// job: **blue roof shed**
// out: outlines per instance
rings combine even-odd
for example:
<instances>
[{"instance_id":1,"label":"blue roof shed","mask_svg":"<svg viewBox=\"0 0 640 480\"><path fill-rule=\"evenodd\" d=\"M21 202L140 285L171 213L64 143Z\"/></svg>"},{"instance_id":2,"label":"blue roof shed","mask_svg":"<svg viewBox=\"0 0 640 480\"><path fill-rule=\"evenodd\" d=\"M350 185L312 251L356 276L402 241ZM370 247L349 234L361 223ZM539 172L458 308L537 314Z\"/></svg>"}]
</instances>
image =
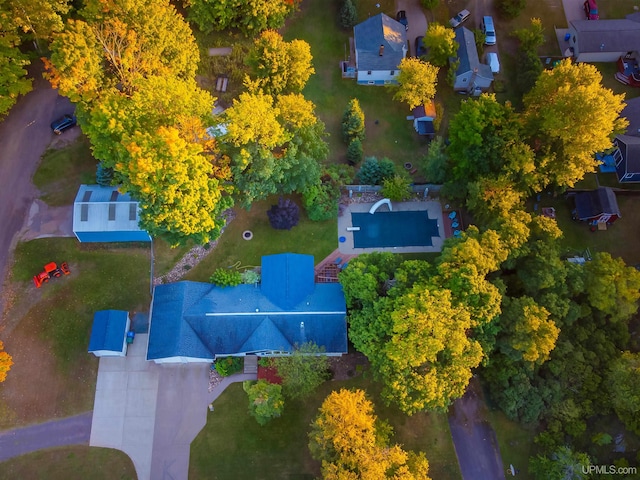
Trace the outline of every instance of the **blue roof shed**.
<instances>
[{"instance_id":1,"label":"blue roof shed","mask_svg":"<svg viewBox=\"0 0 640 480\"><path fill-rule=\"evenodd\" d=\"M262 286L244 285L222 288L211 284L192 282L181 282L157 286L154 291L147 358L159 363L211 361L217 356L256 354L276 354L290 352L297 346L310 341L324 348L327 355L339 355L347 352L346 304L340 284L314 284L314 257L306 255L282 254L262 258Z\"/></svg>"},{"instance_id":2,"label":"blue roof shed","mask_svg":"<svg viewBox=\"0 0 640 480\"><path fill-rule=\"evenodd\" d=\"M73 217L73 231L80 242L108 242L151 241L150 235L139 227L139 207L138 202L134 200L127 194L120 193L116 187L105 187L98 185L80 185L74 204Z\"/></svg>"},{"instance_id":3,"label":"blue roof shed","mask_svg":"<svg viewBox=\"0 0 640 480\"><path fill-rule=\"evenodd\" d=\"M129 329L130 323L128 312L116 310L103 310L95 313L93 323L89 344L88 352L93 354L99 357L104 356L124 356L126 353L126 334Z\"/></svg>"}]
</instances>

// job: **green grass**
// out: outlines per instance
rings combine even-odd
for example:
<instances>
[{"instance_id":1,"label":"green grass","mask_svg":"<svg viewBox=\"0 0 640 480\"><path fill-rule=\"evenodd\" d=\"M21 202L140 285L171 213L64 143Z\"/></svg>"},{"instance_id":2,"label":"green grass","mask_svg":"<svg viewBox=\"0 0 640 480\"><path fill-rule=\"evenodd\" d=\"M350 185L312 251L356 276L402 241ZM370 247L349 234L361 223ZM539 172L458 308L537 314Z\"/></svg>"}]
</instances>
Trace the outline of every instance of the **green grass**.
<instances>
[{"instance_id":1,"label":"green grass","mask_svg":"<svg viewBox=\"0 0 640 480\"><path fill-rule=\"evenodd\" d=\"M41 199L51 206L71 205L74 201L78 185L83 183L90 184L95 184L95 177L97 162L92 156L88 140L82 135L76 142L64 148L53 150L48 150L43 156L40 165L33 178L34 185L42 192Z\"/></svg>"},{"instance_id":2,"label":"green grass","mask_svg":"<svg viewBox=\"0 0 640 480\"><path fill-rule=\"evenodd\" d=\"M173 247L166 241L161 238L154 238L153 241L154 263L154 276L158 277L169 272L182 257L194 246L191 242L177 247Z\"/></svg>"},{"instance_id":3,"label":"green grass","mask_svg":"<svg viewBox=\"0 0 640 480\"><path fill-rule=\"evenodd\" d=\"M635 12L634 8L640 8L640 1L636 0L617 0L614 2L599 2L599 14L601 19L610 19L623 18L627 15Z\"/></svg>"},{"instance_id":4,"label":"green grass","mask_svg":"<svg viewBox=\"0 0 640 480\"><path fill-rule=\"evenodd\" d=\"M42 323L40 334L43 340L51 343L56 357L63 370L73 369L74 363L86 360L88 341L94 312L101 309L146 310L150 302L149 277L149 251L145 248L133 248L128 245L112 244L107 247L97 246L83 247L74 239L56 239L36 240L18 244L15 254L16 261L13 271L13 280L22 283L22 290L25 295L33 296L35 288L31 280L32 276L41 271L44 264L52 261L69 263L71 275L55 279L44 285L36 293L41 296L28 313L29 317Z\"/></svg>"},{"instance_id":5,"label":"green grass","mask_svg":"<svg viewBox=\"0 0 640 480\"><path fill-rule=\"evenodd\" d=\"M67 447L43 450L28 454L3 462L0 471L0 480L28 479L33 480L84 480L88 478L95 480L132 480L137 478L132 460L123 452L112 449L82 446ZM101 464L106 468L95 468Z\"/></svg>"},{"instance_id":6,"label":"green grass","mask_svg":"<svg viewBox=\"0 0 640 480\"><path fill-rule=\"evenodd\" d=\"M300 212L300 223L290 230L275 230L270 225L266 213L270 206L277 203L278 197L271 197L266 200L254 203L249 211L237 208L236 212L237 216L227 227L214 251L205 258L200 264L189 271L185 278L190 280L207 281L216 268L224 268L235 265L252 267L260 265L261 257L265 255L290 252L314 255L316 264L337 248L337 221L315 222L310 221L301 207ZM254 239L248 241L242 239L242 233L246 230L252 230Z\"/></svg>"},{"instance_id":7,"label":"green grass","mask_svg":"<svg viewBox=\"0 0 640 480\"><path fill-rule=\"evenodd\" d=\"M247 413L248 403L247 397L240 384L232 384L214 404L215 411L209 414L208 423L191 445L189 478L193 480L204 479L249 479L254 480L311 479L319 477L319 464L311 458L307 448L309 426L322 402L331 390L342 388L361 388L367 390L375 405L378 416L389 421L394 428L395 434L393 441L402 444L404 448L424 451L429 460L431 478L460 479L459 470L448 427L446 414L419 414L408 418L394 409L385 408L377 395L377 387L366 378L359 377L345 382L328 382L322 385L315 394L304 402L286 402L283 416L262 427Z\"/></svg>"},{"instance_id":8,"label":"green grass","mask_svg":"<svg viewBox=\"0 0 640 480\"><path fill-rule=\"evenodd\" d=\"M615 62L608 62L606 63L593 63L593 65L597 67L602 76L602 86L611 90L616 94L624 94L627 100L640 96L640 88L635 88L622 84L615 79L615 75L618 70L617 63Z\"/></svg>"},{"instance_id":9,"label":"green grass","mask_svg":"<svg viewBox=\"0 0 640 480\"><path fill-rule=\"evenodd\" d=\"M512 421L507 418L505 414L497 410L489 410L487 416L496 434L505 471L511 464L521 472L517 476L522 480L533 480L533 476L528 473L528 467L529 457L537 453L537 448L533 441L535 435L534 431L523 427L521 424Z\"/></svg>"}]
</instances>

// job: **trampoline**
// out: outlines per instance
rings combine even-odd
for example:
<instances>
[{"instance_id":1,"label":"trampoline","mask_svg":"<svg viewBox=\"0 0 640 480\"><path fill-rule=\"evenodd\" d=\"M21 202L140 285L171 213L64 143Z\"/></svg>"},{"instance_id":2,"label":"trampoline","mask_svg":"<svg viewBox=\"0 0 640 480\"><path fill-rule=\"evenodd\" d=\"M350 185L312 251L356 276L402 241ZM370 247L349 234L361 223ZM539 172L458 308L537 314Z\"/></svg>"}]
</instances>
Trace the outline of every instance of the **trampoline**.
<instances>
[{"instance_id":1,"label":"trampoline","mask_svg":"<svg viewBox=\"0 0 640 480\"><path fill-rule=\"evenodd\" d=\"M414 211L377 212L373 214L352 212L352 226L360 227L359 231L353 231L355 248L397 247L432 246L432 237L439 237L437 219L430 219L426 210Z\"/></svg>"}]
</instances>

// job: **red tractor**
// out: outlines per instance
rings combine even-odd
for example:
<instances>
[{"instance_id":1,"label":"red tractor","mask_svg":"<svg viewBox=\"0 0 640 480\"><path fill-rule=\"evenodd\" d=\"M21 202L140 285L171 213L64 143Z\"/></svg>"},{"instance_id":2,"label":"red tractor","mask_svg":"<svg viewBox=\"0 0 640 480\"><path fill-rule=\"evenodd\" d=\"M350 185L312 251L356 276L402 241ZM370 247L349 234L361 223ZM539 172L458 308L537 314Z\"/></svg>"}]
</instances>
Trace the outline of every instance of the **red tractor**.
<instances>
[{"instance_id":1,"label":"red tractor","mask_svg":"<svg viewBox=\"0 0 640 480\"><path fill-rule=\"evenodd\" d=\"M40 288L43 284L48 282L50 278L55 278L60 277L63 275L68 275L71 273L69 268L67 262L64 262L58 267L55 262L50 262L44 266L44 268L42 272L34 276L33 279L36 288Z\"/></svg>"}]
</instances>

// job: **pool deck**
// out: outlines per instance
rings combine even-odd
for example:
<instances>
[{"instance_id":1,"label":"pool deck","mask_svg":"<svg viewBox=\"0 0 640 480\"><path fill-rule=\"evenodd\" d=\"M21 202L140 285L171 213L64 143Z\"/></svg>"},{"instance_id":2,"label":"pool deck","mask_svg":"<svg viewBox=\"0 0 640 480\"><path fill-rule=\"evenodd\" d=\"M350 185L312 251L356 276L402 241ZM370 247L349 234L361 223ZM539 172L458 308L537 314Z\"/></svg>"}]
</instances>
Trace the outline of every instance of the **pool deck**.
<instances>
[{"instance_id":1,"label":"pool deck","mask_svg":"<svg viewBox=\"0 0 640 480\"><path fill-rule=\"evenodd\" d=\"M352 227L351 213L356 212L368 212L374 203L351 203L344 210L342 215L338 217L338 237L344 236L347 240L341 244L339 241L339 253L347 255L354 255L376 251L396 253L408 253L441 252L446 233L444 228L443 211L441 203L436 200L429 200L427 201L399 202L392 202L392 211L428 211L428 218L437 220L438 230L439 237L432 237L432 246L388 247L362 248L355 248L353 232L347 230L348 227ZM388 205L381 205L381 211L388 211Z\"/></svg>"}]
</instances>

